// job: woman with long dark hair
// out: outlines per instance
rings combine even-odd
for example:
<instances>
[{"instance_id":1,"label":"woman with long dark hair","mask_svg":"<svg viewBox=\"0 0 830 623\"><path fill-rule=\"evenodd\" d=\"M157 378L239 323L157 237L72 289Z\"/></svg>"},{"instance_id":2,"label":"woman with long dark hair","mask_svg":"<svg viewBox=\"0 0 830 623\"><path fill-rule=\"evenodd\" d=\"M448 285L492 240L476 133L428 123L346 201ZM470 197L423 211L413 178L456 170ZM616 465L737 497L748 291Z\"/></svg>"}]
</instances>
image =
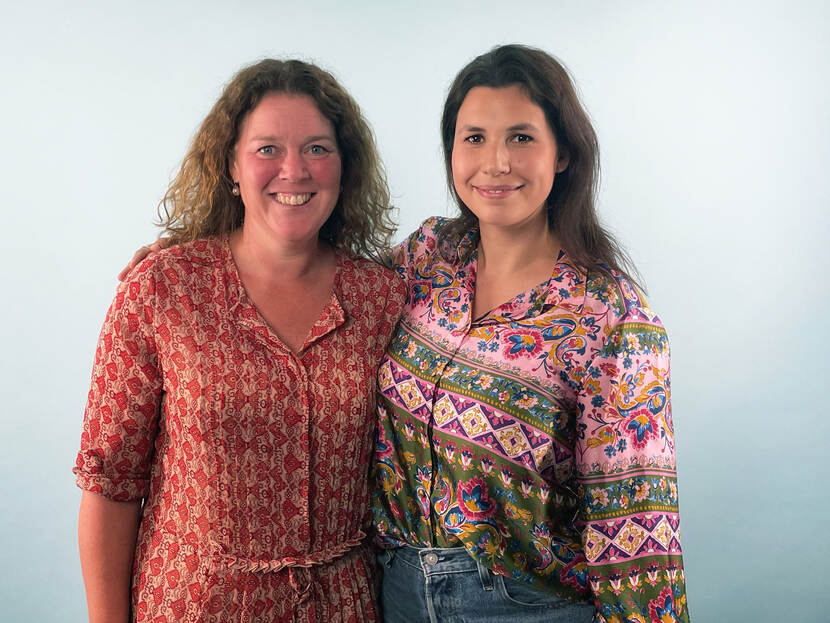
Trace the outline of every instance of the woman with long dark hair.
<instances>
[{"instance_id":1,"label":"woman with long dark hair","mask_svg":"<svg viewBox=\"0 0 830 623\"><path fill-rule=\"evenodd\" d=\"M447 96L441 127L448 183L462 213L457 218L430 218L392 253L392 265L408 286L405 312L379 371L379 430L375 457L373 510L383 566L382 605L386 622L498 621L627 622L688 620L678 527L673 430L669 397L669 353L666 333L635 282L620 246L600 224L594 207L599 155L595 133L564 67L544 51L509 44L477 57L458 74Z\"/></svg>"}]
</instances>

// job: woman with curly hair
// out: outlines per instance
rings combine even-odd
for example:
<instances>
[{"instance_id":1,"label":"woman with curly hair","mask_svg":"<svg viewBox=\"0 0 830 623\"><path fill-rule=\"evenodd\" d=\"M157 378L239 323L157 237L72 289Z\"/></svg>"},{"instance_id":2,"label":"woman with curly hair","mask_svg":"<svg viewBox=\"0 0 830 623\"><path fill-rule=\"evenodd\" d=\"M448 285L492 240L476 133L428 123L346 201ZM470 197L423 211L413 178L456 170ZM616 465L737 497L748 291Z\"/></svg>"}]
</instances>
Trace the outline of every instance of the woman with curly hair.
<instances>
[{"instance_id":1,"label":"woman with curly hair","mask_svg":"<svg viewBox=\"0 0 830 623\"><path fill-rule=\"evenodd\" d=\"M403 306L403 286L392 272L365 258L385 246L391 231L388 191L370 131L355 103L329 73L301 61L264 60L237 73L206 117L162 203L166 230L175 245L147 259L121 284L105 320L97 349L75 473L82 492L78 539L91 621L377 621L373 558L364 540L369 508L367 477L375 418L375 372Z\"/></svg>"}]
</instances>

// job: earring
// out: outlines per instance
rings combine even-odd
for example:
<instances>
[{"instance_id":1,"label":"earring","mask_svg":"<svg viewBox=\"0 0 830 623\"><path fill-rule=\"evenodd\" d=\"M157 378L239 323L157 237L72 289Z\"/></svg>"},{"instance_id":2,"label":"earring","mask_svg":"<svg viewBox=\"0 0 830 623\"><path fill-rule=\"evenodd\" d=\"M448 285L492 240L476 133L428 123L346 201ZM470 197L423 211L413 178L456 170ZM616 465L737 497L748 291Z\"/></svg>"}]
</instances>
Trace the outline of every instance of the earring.
<instances>
[{"instance_id":1,"label":"earring","mask_svg":"<svg viewBox=\"0 0 830 623\"><path fill-rule=\"evenodd\" d=\"M235 182L233 182L231 191L232 195L236 196L240 196L240 192L239 183Z\"/></svg>"}]
</instances>

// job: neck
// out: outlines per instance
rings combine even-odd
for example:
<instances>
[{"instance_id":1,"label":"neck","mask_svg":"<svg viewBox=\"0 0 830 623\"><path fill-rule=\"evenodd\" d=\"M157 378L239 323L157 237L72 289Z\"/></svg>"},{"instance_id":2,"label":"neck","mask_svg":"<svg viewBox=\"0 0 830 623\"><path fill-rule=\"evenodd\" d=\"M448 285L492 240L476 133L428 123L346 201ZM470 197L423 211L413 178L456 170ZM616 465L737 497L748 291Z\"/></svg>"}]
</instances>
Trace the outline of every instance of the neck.
<instances>
[{"instance_id":1,"label":"neck","mask_svg":"<svg viewBox=\"0 0 830 623\"><path fill-rule=\"evenodd\" d=\"M485 225L480 227L480 236L478 266L478 272L486 271L490 274L507 276L523 272L543 264L552 266L560 249L560 243L557 236L552 232L545 221L544 225L524 226L513 228L489 227Z\"/></svg>"},{"instance_id":2,"label":"neck","mask_svg":"<svg viewBox=\"0 0 830 623\"><path fill-rule=\"evenodd\" d=\"M234 258L241 273L254 275L272 281L288 281L302 278L312 273L323 263L331 257L332 251L329 246L315 238L303 241L279 241L270 236L261 235L246 223L240 228L231 234L230 243Z\"/></svg>"}]
</instances>

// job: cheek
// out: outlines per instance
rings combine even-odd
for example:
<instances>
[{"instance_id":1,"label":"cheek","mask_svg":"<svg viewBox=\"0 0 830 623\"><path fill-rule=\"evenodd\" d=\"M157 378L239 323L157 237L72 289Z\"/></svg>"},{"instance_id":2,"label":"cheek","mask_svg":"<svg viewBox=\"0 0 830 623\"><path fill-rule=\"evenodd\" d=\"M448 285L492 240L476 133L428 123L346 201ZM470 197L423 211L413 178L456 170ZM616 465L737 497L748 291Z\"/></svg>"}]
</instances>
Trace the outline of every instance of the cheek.
<instances>
[{"instance_id":1,"label":"cheek","mask_svg":"<svg viewBox=\"0 0 830 623\"><path fill-rule=\"evenodd\" d=\"M258 186L264 186L278 174L278 165L275 160L255 159L251 159L243 162L238 166L238 171L241 178L249 181Z\"/></svg>"},{"instance_id":2,"label":"cheek","mask_svg":"<svg viewBox=\"0 0 830 623\"><path fill-rule=\"evenodd\" d=\"M466 182L469 177L469 171L470 167L468 158L463 157L457 150L454 150L451 159L451 165L453 181L454 186L459 195L463 196L466 190Z\"/></svg>"},{"instance_id":3,"label":"cheek","mask_svg":"<svg viewBox=\"0 0 830 623\"><path fill-rule=\"evenodd\" d=\"M521 162L514 162L514 168L526 172L525 177L535 182L538 192L546 197L551 191L554 181L554 172L553 165L548 159L542 158L528 158Z\"/></svg>"},{"instance_id":4,"label":"cheek","mask_svg":"<svg viewBox=\"0 0 830 623\"><path fill-rule=\"evenodd\" d=\"M321 187L329 187L339 189L342 175L342 165L339 158L328 158L323 160L315 161L309 166L312 176Z\"/></svg>"}]
</instances>

